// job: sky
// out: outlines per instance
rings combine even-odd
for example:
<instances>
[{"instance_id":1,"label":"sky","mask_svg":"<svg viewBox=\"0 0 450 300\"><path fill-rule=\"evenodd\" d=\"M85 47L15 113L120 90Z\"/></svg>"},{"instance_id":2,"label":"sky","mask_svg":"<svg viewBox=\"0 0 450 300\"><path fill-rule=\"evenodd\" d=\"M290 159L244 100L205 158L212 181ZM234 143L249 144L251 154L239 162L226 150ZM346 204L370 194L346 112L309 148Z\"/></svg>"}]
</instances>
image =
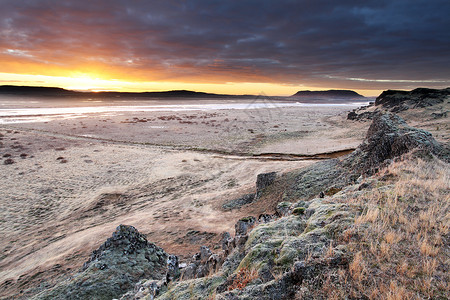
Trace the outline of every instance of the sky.
<instances>
[{"instance_id":1,"label":"sky","mask_svg":"<svg viewBox=\"0 0 450 300\"><path fill-rule=\"evenodd\" d=\"M300 90L353 89L367 96L375 96L385 89L412 89L418 87L444 88L450 86L450 1L446 0L301 0L297 1L195 0L174 1L76 0L55 1L39 0L0 0L0 84L51 86L82 90L154 91L180 89L233 94L291 95Z\"/></svg>"}]
</instances>

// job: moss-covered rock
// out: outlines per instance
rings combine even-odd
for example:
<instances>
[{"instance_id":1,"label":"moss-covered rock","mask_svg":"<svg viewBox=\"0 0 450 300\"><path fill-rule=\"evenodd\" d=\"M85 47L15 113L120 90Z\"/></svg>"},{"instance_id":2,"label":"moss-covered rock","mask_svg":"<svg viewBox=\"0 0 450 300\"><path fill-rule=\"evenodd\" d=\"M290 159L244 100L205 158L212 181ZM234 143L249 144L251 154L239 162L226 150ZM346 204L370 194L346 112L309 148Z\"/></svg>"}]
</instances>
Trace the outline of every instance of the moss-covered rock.
<instances>
[{"instance_id":1,"label":"moss-covered rock","mask_svg":"<svg viewBox=\"0 0 450 300\"><path fill-rule=\"evenodd\" d=\"M71 279L58 285L35 296L33 299L87 299L108 300L119 297L126 292L134 287L135 283L142 279L161 279L165 277L167 255L164 250L151 243L132 226L120 225L109 239L96 250L93 253L91 257L84 265L82 270Z\"/></svg>"},{"instance_id":2,"label":"moss-covered rock","mask_svg":"<svg viewBox=\"0 0 450 300\"><path fill-rule=\"evenodd\" d=\"M177 282L169 285L168 290L163 294L156 299L160 300L200 300L207 299L215 294L215 289L226 280L225 276L219 274L214 276L209 277ZM154 299L150 296L146 296L145 300L150 300Z\"/></svg>"},{"instance_id":3,"label":"moss-covered rock","mask_svg":"<svg viewBox=\"0 0 450 300\"><path fill-rule=\"evenodd\" d=\"M297 215L303 215L305 213L306 209L305 207L297 207L293 209L292 214Z\"/></svg>"}]
</instances>

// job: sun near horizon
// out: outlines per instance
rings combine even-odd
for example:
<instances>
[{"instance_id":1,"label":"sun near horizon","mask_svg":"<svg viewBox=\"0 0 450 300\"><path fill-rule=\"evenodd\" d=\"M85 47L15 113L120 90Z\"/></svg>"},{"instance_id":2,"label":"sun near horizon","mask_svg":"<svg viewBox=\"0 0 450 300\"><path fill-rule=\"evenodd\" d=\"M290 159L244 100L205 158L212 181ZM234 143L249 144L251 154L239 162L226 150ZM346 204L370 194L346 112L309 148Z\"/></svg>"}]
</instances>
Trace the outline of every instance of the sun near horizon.
<instances>
[{"instance_id":1,"label":"sun near horizon","mask_svg":"<svg viewBox=\"0 0 450 300\"><path fill-rule=\"evenodd\" d=\"M197 92L202 92L219 94L242 95L258 95L263 94L269 96L290 96L301 90L309 90L313 91L337 89L348 89L346 88L307 86L294 86L289 84L249 82L204 83L186 82L159 82L131 81L115 79L104 79L95 74L76 72L72 76L54 76L40 75L18 74L0 73L0 79L1 85L30 86L34 86L57 87L69 90L98 92L105 91L128 92L154 92L176 90L189 90ZM374 97L380 94L383 90L350 89L366 97Z\"/></svg>"},{"instance_id":2,"label":"sun near horizon","mask_svg":"<svg viewBox=\"0 0 450 300\"><path fill-rule=\"evenodd\" d=\"M431 9L425 14L406 3L377 5L362 3L304 4L294 1L254 4L245 2L233 3L216 3L200 1L156 4L151 2L119 3L112 1L68 1L35 3L9 0L0 12L0 85L50 86L76 90L141 92L146 91L184 90L234 95L247 94L277 96L289 96L300 90L321 90L338 89L353 90L365 96L376 96L386 89L410 90L417 87L444 88L450 86L448 47L448 18Z\"/></svg>"}]
</instances>

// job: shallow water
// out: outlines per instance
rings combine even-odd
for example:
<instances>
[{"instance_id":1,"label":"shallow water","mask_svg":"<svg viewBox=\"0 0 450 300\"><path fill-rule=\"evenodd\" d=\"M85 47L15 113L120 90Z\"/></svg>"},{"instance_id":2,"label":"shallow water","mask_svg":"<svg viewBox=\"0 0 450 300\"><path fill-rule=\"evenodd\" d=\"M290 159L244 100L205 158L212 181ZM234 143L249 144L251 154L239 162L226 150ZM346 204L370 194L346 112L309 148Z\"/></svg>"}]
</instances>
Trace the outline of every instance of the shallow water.
<instances>
[{"instance_id":1,"label":"shallow water","mask_svg":"<svg viewBox=\"0 0 450 300\"><path fill-rule=\"evenodd\" d=\"M117 105L58 107L16 108L0 108L0 124L40 122L45 122L63 119L72 119L85 117L94 114L103 114L100 116L114 116L122 113L137 112L168 111L169 112L192 111L226 110L233 109L239 110L258 109L266 109L290 107L333 107L333 106L354 108L368 103L360 102L338 103L310 103L288 102L284 103L280 102L258 102L244 103L235 102L233 103L213 103L191 104L182 104L146 105Z\"/></svg>"}]
</instances>

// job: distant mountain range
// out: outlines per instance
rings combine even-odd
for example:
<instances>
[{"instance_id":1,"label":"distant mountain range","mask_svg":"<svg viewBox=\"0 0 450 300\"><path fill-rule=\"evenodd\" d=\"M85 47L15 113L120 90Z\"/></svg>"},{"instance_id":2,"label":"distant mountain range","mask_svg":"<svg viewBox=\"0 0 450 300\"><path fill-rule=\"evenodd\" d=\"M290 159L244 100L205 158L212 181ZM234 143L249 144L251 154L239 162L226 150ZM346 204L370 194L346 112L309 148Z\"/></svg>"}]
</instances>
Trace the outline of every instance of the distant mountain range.
<instances>
[{"instance_id":1,"label":"distant mountain range","mask_svg":"<svg viewBox=\"0 0 450 300\"><path fill-rule=\"evenodd\" d=\"M124 92L104 91L100 92L67 90L62 88L52 87L17 86L9 85L0 86L0 94L4 95L21 96L46 97L78 97L101 98L107 97L114 98L253 98L256 96L250 95L231 95L208 93L183 90L176 90L157 92Z\"/></svg>"},{"instance_id":2,"label":"distant mountain range","mask_svg":"<svg viewBox=\"0 0 450 300\"><path fill-rule=\"evenodd\" d=\"M113 98L136 99L153 98L176 99L180 98L187 99L254 99L258 97L276 100L289 100L304 101L327 99L335 99L340 100L361 98L362 100L365 97L353 91L349 90L304 91L300 91L293 95L288 97L273 97L250 95L233 95L199 92L184 90L176 90L156 92L123 92L105 91L101 92L83 91L76 91L53 87L18 86L8 85L0 86L0 95L39 97L56 98L54 97L91 98Z\"/></svg>"}]
</instances>

